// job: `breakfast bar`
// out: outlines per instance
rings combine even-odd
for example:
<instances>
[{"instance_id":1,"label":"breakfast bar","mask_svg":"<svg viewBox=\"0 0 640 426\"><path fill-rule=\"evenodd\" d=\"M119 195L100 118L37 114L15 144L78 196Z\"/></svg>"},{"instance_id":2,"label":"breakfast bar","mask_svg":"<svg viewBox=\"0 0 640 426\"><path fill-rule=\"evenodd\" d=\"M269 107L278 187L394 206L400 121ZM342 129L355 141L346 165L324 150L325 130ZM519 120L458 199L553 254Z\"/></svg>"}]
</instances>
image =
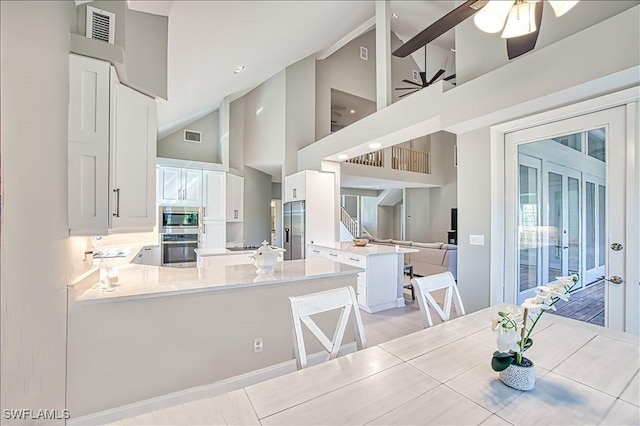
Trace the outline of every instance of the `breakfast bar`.
<instances>
[{"instance_id":1,"label":"breakfast bar","mask_svg":"<svg viewBox=\"0 0 640 426\"><path fill-rule=\"evenodd\" d=\"M246 264L196 268L171 268L141 265L122 265L118 273L118 285L104 288L94 282L86 289L81 283L69 289L69 349L68 407L77 417L204 385L267 368L295 371L295 366L289 297L347 286L356 287L356 274L363 269L319 258L277 262L272 273L259 274L254 265ZM354 342L350 327L344 341ZM320 343L309 348L313 352L321 352ZM320 326L329 329L329 322L319 321Z\"/></svg>"},{"instance_id":2,"label":"breakfast bar","mask_svg":"<svg viewBox=\"0 0 640 426\"><path fill-rule=\"evenodd\" d=\"M221 395L137 416L135 421L165 424L199 421L188 408L197 404L197 415L224 419L225 424L256 424L337 425L341 424L420 425L436 424L501 425L589 424L636 425L640 423L639 378L639 342L637 336L553 315L543 315L534 338L537 344L526 354L535 362L537 381L534 391L522 392L508 387L498 380L498 374L491 369L490 362L496 338L489 328L490 318L497 315L498 307L490 307L460 318L309 368Z\"/></svg>"}]
</instances>

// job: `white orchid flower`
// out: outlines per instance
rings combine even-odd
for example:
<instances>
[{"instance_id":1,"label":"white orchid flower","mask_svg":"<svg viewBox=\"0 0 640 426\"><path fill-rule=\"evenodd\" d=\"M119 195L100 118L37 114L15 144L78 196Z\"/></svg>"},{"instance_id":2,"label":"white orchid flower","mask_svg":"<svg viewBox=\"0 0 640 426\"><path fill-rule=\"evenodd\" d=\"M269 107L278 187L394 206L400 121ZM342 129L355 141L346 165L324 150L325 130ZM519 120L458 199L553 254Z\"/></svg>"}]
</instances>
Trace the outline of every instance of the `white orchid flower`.
<instances>
[{"instance_id":1,"label":"white orchid flower","mask_svg":"<svg viewBox=\"0 0 640 426\"><path fill-rule=\"evenodd\" d=\"M540 296L544 298L545 300L549 300L553 298L553 297L557 297L563 300L568 301L569 297L568 293L565 287L563 286L559 288L551 285L547 285L545 286L540 286L536 288L536 292Z\"/></svg>"},{"instance_id":2,"label":"white orchid flower","mask_svg":"<svg viewBox=\"0 0 640 426\"><path fill-rule=\"evenodd\" d=\"M521 339L520 335L517 331L513 330L505 330L501 328L502 331L498 334L497 339L497 348L499 352L507 352L511 351L515 352L519 352L520 350L518 343Z\"/></svg>"},{"instance_id":3,"label":"white orchid flower","mask_svg":"<svg viewBox=\"0 0 640 426\"><path fill-rule=\"evenodd\" d=\"M501 328L502 320L504 319L500 318L492 318L491 330L494 331L498 331L499 328Z\"/></svg>"}]
</instances>

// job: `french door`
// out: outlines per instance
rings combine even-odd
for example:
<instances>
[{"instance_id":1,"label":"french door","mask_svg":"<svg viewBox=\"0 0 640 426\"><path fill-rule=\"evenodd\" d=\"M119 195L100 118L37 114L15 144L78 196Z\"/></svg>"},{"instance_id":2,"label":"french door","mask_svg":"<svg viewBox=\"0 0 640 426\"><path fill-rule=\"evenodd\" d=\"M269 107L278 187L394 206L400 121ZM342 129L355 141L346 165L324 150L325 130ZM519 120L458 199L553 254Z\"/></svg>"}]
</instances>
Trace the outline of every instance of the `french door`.
<instances>
[{"instance_id":1,"label":"french door","mask_svg":"<svg viewBox=\"0 0 640 426\"><path fill-rule=\"evenodd\" d=\"M637 332L638 312L640 301L638 295L638 261L630 259L637 250L637 236L628 237L627 224L637 229L638 212L628 208L638 204L635 158L637 154L633 147L637 143L633 122L637 126L637 104L633 103L505 134L505 224L504 301L516 302L530 296L535 286L553 281L556 276L577 271L581 273L581 284L585 285L600 277L605 277L605 326Z\"/></svg>"}]
</instances>

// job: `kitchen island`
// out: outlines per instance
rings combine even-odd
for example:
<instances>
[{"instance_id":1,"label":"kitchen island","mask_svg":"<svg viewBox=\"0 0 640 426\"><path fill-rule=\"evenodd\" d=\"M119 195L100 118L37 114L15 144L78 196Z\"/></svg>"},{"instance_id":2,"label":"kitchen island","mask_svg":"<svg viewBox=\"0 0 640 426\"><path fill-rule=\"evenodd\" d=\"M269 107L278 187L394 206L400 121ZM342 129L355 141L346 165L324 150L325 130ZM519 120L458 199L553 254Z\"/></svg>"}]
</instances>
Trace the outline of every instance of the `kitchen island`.
<instances>
[{"instance_id":1,"label":"kitchen island","mask_svg":"<svg viewBox=\"0 0 640 426\"><path fill-rule=\"evenodd\" d=\"M356 275L362 269L315 257L304 260L277 262L273 274L257 274L255 266L246 264L198 268L171 268L140 265L123 266L118 273L118 286L103 290L89 279L89 285L80 283L69 288L68 351L68 407L76 417L171 393L208 385L255 371L263 371L267 376L274 371L295 371L295 365L289 297L346 286L356 287ZM345 340L348 350L356 348L350 326ZM310 353L320 352L321 346L310 341ZM331 320L320 324L330 336ZM262 341L262 347L255 349L255 340Z\"/></svg>"},{"instance_id":2,"label":"kitchen island","mask_svg":"<svg viewBox=\"0 0 640 426\"><path fill-rule=\"evenodd\" d=\"M403 247L396 248L388 246L369 244L363 247L354 246L350 241L325 244L309 244L307 252L310 257L322 257L340 263L363 268L365 270L358 274L358 283L357 287L358 301L360 308L366 312L373 313L392 308L404 306L403 286L404 282L404 254L416 252L419 250Z\"/></svg>"}]
</instances>

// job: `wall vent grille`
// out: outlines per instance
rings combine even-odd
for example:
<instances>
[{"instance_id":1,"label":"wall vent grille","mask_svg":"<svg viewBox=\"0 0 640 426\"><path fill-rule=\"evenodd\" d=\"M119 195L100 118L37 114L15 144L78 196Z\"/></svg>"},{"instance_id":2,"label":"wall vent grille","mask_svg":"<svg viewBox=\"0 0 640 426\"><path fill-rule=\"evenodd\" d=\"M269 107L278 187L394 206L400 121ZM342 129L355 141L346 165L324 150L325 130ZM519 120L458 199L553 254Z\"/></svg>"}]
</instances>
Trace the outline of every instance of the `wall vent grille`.
<instances>
[{"instance_id":1,"label":"wall vent grille","mask_svg":"<svg viewBox=\"0 0 640 426\"><path fill-rule=\"evenodd\" d=\"M202 141L202 132L190 130L184 130L184 139L186 142L197 143L201 143Z\"/></svg>"},{"instance_id":2,"label":"wall vent grille","mask_svg":"<svg viewBox=\"0 0 640 426\"><path fill-rule=\"evenodd\" d=\"M87 7L86 37L113 44L114 43L115 27L115 15L114 13L88 6Z\"/></svg>"},{"instance_id":3,"label":"wall vent grille","mask_svg":"<svg viewBox=\"0 0 640 426\"><path fill-rule=\"evenodd\" d=\"M368 59L368 48L361 46L360 49L360 58L363 60L367 61Z\"/></svg>"}]
</instances>

